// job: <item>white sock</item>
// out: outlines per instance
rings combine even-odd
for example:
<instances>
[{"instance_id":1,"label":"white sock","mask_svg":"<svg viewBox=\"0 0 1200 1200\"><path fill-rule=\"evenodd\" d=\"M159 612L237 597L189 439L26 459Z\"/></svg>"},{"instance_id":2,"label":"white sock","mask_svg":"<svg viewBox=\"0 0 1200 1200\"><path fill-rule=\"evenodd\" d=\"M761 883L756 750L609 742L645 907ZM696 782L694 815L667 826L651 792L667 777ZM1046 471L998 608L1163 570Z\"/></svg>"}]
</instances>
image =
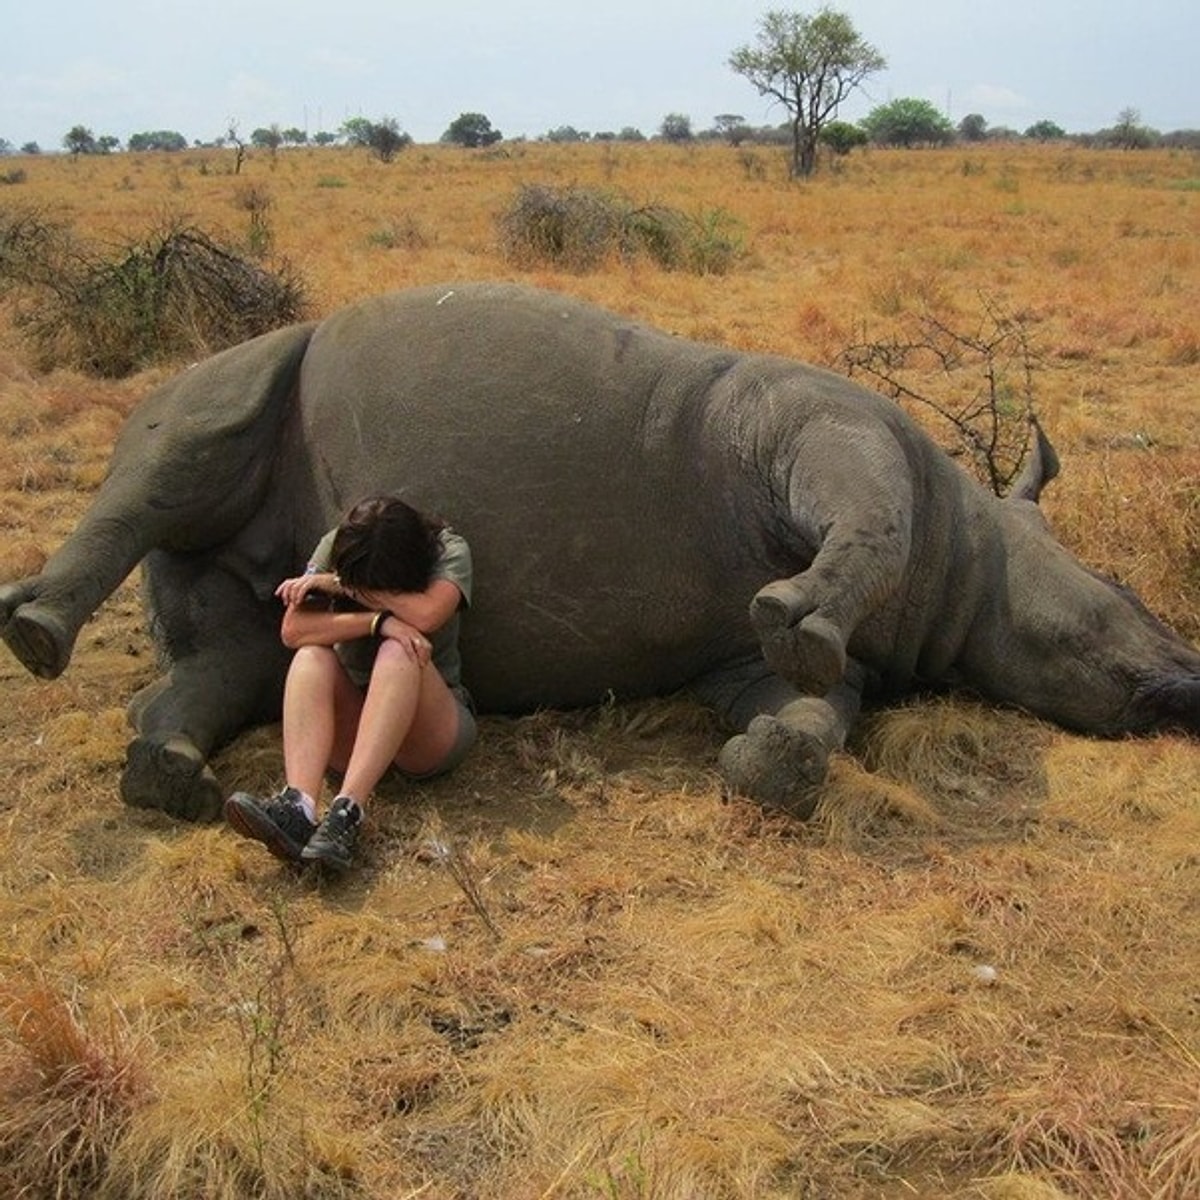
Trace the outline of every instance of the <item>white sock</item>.
<instances>
[{"instance_id":1,"label":"white sock","mask_svg":"<svg viewBox=\"0 0 1200 1200\"><path fill-rule=\"evenodd\" d=\"M310 822L316 823L316 807L315 800L308 793L298 789L292 789L297 792L300 804Z\"/></svg>"}]
</instances>

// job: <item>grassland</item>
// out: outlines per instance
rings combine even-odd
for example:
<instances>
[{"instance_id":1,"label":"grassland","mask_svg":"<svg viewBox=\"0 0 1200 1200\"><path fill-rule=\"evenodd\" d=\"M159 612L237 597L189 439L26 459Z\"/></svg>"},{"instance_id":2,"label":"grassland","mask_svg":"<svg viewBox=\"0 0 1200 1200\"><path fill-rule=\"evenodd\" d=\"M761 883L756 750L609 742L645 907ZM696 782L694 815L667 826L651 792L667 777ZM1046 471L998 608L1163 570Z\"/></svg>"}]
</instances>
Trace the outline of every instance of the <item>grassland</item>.
<instances>
[{"instance_id":1,"label":"grassland","mask_svg":"<svg viewBox=\"0 0 1200 1200\"><path fill-rule=\"evenodd\" d=\"M0 848L0 1197L395 1198L967 1197L1006 1200L1084 1196L1176 1200L1200 1191L1200 753L1183 738L1097 743L974 702L926 698L872 716L835 766L813 822L797 827L723 793L713 769L720 738L705 714L678 700L484 721L481 747L452 779L414 788L388 783L367 839L365 869L340 886L299 878L221 828L190 828L122 807L114 789L126 742L124 701L156 672L132 578L87 626L66 675L34 682L5 653ZM926 311L970 329L990 302L1018 315L1038 351L1037 409L1064 463L1044 506L1062 538L1084 561L1131 584L1156 613L1200 641L1200 163L1187 153L1104 153L1051 145L861 155L804 186L787 182L783 161L766 149L519 145L488 155L417 146L388 166L347 150L302 150L249 160L238 175L221 152L25 161L26 181L0 192L0 203L40 206L108 245L175 218L248 241L250 212L266 213L272 247L308 279L313 315L392 287L473 278L518 278L583 296L682 334L831 364L850 343L889 336ZM86 507L123 416L175 363L117 382L34 368L8 306L0 323L0 579L34 572ZM744 254L724 275L668 272L637 258L584 274L515 267L500 254L495 220L523 183L604 188L699 215L720 210L738 223ZM273 787L281 766L277 728L242 737L215 764L230 789Z\"/></svg>"}]
</instances>

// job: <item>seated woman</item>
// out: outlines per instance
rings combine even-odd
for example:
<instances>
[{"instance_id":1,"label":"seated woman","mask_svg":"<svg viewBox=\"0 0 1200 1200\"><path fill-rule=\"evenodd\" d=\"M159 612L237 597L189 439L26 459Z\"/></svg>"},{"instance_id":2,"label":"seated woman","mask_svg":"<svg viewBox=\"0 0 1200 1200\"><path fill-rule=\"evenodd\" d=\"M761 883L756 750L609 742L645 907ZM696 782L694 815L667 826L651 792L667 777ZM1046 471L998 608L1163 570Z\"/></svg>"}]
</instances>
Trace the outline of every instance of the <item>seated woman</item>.
<instances>
[{"instance_id":1,"label":"seated woman","mask_svg":"<svg viewBox=\"0 0 1200 1200\"><path fill-rule=\"evenodd\" d=\"M428 778L451 770L465 755L477 737L469 696L462 686L458 639L460 610L471 602L472 572L470 549L462 537L393 496L361 500L317 545L304 575L284 580L275 591L286 605L281 631L284 643L295 650L286 680L283 709L284 788L269 800L235 792L225 803L226 820L239 834L260 841L275 856L289 862L316 862L342 871L351 865L367 799L391 766L414 778ZM318 823L317 804L327 770L343 773L340 790Z\"/></svg>"}]
</instances>

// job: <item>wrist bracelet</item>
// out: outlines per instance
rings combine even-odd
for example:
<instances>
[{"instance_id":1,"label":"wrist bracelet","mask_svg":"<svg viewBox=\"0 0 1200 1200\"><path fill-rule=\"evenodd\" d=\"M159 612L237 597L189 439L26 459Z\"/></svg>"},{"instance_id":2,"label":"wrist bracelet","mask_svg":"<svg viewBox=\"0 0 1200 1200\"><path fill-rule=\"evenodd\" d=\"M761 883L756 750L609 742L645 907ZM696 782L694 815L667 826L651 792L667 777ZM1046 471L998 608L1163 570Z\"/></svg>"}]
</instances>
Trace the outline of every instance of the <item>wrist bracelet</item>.
<instances>
[{"instance_id":1,"label":"wrist bracelet","mask_svg":"<svg viewBox=\"0 0 1200 1200\"><path fill-rule=\"evenodd\" d=\"M375 614L370 625L370 636L375 637L380 636L380 630L389 613L385 611L380 611Z\"/></svg>"}]
</instances>

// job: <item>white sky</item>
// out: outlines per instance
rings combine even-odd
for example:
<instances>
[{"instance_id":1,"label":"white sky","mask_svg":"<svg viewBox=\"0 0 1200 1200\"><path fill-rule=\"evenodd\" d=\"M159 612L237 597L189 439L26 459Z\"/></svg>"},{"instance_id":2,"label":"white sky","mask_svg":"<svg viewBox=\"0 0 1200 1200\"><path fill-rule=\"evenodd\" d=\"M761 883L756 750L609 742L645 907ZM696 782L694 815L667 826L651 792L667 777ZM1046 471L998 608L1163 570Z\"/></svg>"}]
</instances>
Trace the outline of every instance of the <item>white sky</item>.
<instances>
[{"instance_id":1,"label":"white sky","mask_svg":"<svg viewBox=\"0 0 1200 1200\"><path fill-rule=\"evenodd\" d=\"M754 40L760 16L771 6L815 12L819 0L490 0L107 0L0 0L0 138L53 151L74 124L125 141L132 133L174 129L190 141L218 138L233 120L244 137L260 126L336 131L347 117L392 117L419 142L434 142L461 111L482 111L504 135L535 137L561 124L592 132L633 126L654 134L667 112L687 113L696 131L711 126L717 113L737 113L756 126L786 119L726 64L732 49ZM1018 131L1045 117L1074 133L1112 126L1122 108L1138 109L1143 123L1163 131L1200 127L1200 0L833 0L890 64L839 115L854 121L890 98L917 97L931 101L955 122L971 111Z\"/></svg>"}]
</instances>

